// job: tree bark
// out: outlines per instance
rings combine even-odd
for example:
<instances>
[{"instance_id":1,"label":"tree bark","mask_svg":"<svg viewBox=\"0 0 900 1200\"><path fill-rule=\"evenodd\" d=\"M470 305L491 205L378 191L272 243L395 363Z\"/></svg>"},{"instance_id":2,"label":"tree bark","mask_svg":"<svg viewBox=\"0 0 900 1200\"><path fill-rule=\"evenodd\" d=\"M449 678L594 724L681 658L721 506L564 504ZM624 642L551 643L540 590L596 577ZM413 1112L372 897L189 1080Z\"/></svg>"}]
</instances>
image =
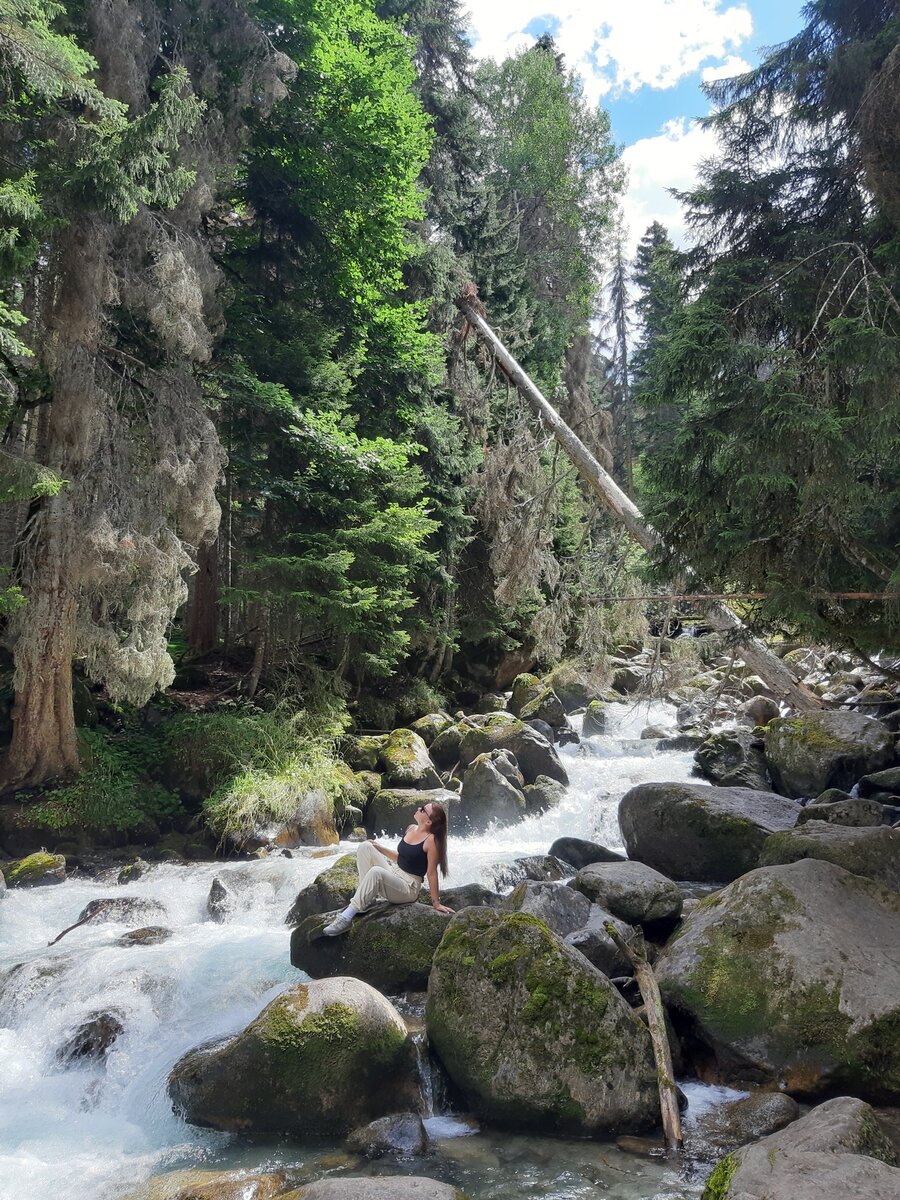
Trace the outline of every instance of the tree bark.
<instances>
[{"instance_id":1,"label":"tree bark","mask_svg":"<svg viewBox=\"0 0 900 1200\"><path fill-rule=\"evenodd\" d=\"M640 510L602 467L591 452L566 424L500 340L466 295L456 300L469 325L476 330L491 350L499 364L542 423L550 430L585 482L622 523L634 539L647 550L654 550L660 543L659 535L646 523ZM786 665L760 641L753 636L737 615L719 601L713 601L702 606L708 621L714 629L734 636L740 646L741 657L767 684L776 697L798 711L808 711L823 708L821 699L796 680Z\"/></svg>"},{"instance_id":2,"label":"tree bark","mask_svg":"<svg viewBox=\"0 0 900 1200\"><path fill-rule=\"evenodd\" d=\"M194 654L205 654L216 648L218 640L218 540L216 539L200 548L198 554L198 569L192 580L192 593L188 609L186 639L189 650Z\"/></svg>"},{"instance_id":3,"label":"tree bark","mask_svg":"<svg viewBox=\"0 0 900 1200\"><path fill-rule=\"evenodd\" d=\"M656 1063L662 1123L667 1149L671 1151L680 1151L683 1147L683 1140L671 1052L665 1021L665 1014L657 981L642 949L637 949L625 941L610 922L605 922L605 929L633 967L644 1005Z\"/></svg>"}]
</instances>

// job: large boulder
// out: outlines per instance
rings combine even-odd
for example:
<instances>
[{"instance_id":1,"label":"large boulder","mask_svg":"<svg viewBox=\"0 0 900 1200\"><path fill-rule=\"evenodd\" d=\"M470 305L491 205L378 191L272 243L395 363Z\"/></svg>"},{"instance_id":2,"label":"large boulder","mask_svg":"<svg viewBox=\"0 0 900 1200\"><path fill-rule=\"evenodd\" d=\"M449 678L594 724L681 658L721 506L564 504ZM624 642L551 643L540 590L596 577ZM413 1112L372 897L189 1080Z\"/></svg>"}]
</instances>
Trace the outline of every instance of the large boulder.
<instances>
[{"instance_id":1,"label":"large boulder","mask_svg":"<svg viewBox=\"0 0 900 1200\"><path fill-rule=\"evenodd\" d=\"M339 977L295 985L268 1004L251 1024L235 1037L191 1050L175 1064L169 1078L169 1093L175 1108L189 1123L222 1130L300 1136L341 1136L412 1101L414 1094L414 1070L406 1027L394 1007L371 986L355 978Z\"/></svg>"},{"instance_id":2,"label":"large boulder","mask_svg":"<svg viewBox=\"0 0 900 1200\"><path fill-rule=\"evenodd\" d=\"M518 714L523 721L537 720L543 722L555 731L564 727L567 723L566 711L559 698L551 688L543 687L537 694L521 707Z\"/></svg>"},{"instance_id":3,"label":"large boulder","mask_svg":"<svg viewBox=\"0 0 900 1200\"><path fill-rule=\"evenodd\" d=\"M426 987L433 955L447 927L448 917L424 903L380 907L355 919L346 934L338 937L323 937L323 930L335 914L314 915L305 919L292 933L290 951L291 963L315 979L335 975L351 975L385 992L396 993L408 990L422 990Z\"/></svg>"},{"instance_id":4,"label":"large boulder","mask_svg":"<svg viewBox=\"0 0 900 1200\"><path fill-rule=\"evenodd\" d=\"M124 1196L122 1200L275 1200L290 1191L291 1186L285 1173L281 1171L265 1172L206 1170L195 1168L168 1172L152 1177Z\"/></svg>"},{"instance_id":5,"label":"large boulder","mask_svg":"<svg viewBox=\"0 0 900 1200\"><path fill-rule=\"evenodd\" d=\"M66 861L64 855L50 854L42 851L31 854L23 858L4 863L4 871L6 883L9 888L23 888L63 882L66 878Z\"/></svg>"},{"instance_id":6,"label":"large boulder","mask_svg":"<svg viewBox=\"0 0 900 1200\"><path fill-rule=\"evenodd\" d=\"M776 789L792 797L817 796L830 787L849 789L861 776L879 771L891 764L894 755L893 738L889 730L877 719L854 713L832 711L811 713L773 720L766 729L766 758Z\"/></svg>"},{"instance_id":7,"label":"large boulder","mask_svg":"<svg viewBox=\"0 0 900 1200\"><path fill-rule=\"evenodd\" d=\"M379 1119L360 1129L353 1131L347 1139L347 1148L369 1158L378 1158L388 1155L400 1155L406 1157L423 1155L427 1149L427 1134L421 1118L417 1113L397 1113Z\"/></svg>"},{"instance_id":8,"label":"large boulder","mask_svg":"<svg viewBox=\"0 0 900 1200\"><path fill-rule=\"evenodd\" d=\"M565 836L556 839L552 844L548 853L572 865L576 870L591 863L602 862L622 862L627 861L624 856L595 842L574 837Z\"/></svg>"},{"instance_id":9,"label":"large boulder","mask_svg":"<svg viewBox=\"0 0 900 1200\"><path fill-rule=\"evenodd\" d=\"M341 744L341 752L348 765L355 771L363 771L376 772L382 747L387 739L387 735L382 734L377 735L361 735L354 737L346 737Z\"/></svg>"},{"instance_id":10,"label":"large boulder","mask_svg":"<svg viewBox=\"0 0 900 1200\"><path fill-rule=\"evenodd\" d=\"M701 1200L852 1200L895 1200L900 1193L900 1175L895 1154L873 1108L859 1099L843 1096L827 1101L785 1128L737 1150L719 1162L709 1179Z\"/></svg>"},{"instance_id":11,"label":"large boulder","mask_svg":"<svg viewBox=\"0 0 900 1200\"><path fill-rule=\"evenodd\" d=\"M454 725L453 717L442 711L425 715L412 723L411 728L424 742L429 748L439 735Z\"/></svg>"},{"instance_id":12,"label":"large boulder","mask_svg":"<svg viewBox=\"0 0 900 1200\"><path fill-rule=\"evenodd\" d=\"M878 772L865 776L859 780L858 792L861 797L865 797L883 794L891 794L900 797L900 766L894 766Z\"/></svg>"},{"instance_id":13,"label":"large boulder","mask_svg":"<svg viewBox=\"0 0 900 1200\"><path fill-rule=\"evenodd\" d=\"M747 730L733 729L711 734L695 752L694 758L701 775L717 786L746 788L769 792L771 788L765 757L763 741Z\"/></svg>"},{"instance_id":14,"label":"large boulder","mask_svg":"<svg viewBox=\"0 0 900 1200\"><path fill-rule=\"evenodd\" d=\"M452 1185L425 1177L410 1176L354 1177L324 1178L300 1187L286 1196L283 1200L466 1200L465 1194Z\"/></svg>"},{"instance_id":15,"label":"large boulder","mask_svg":"<svg viewBox=\"0 0 900 1200\"><path fill-rule=\"evenodd\" d=\"M579 870L575 876L574 885L576 889L626 923L654 927L674 924L681 916L683 899L680 891L673 881L643 863L627 861L620 863L593 863Z\"/></svg>"},{"instance_id":16,"label":"large boulder","mask_svg":"<svg viewBox=\"0 0 900 1200\"><path fill-rule=\"evenodd\" d=\"M503 825L514 823L525 815L526 805L523 792L509 776L509 771L504 769L509 765L508 751L495 750L476 757L464 771L460 796L459 810L471 830L482 831L493 822Z\"/></svg>"},{"instance_id":17,"label":"large boulder","mask_svg":"<svg viewBox=\"0 0 900 1200\"><path fill-rule=\"evenodd\" d=\"M464 729L464 727L457 724L452 724L436 736L429 746L430 757L435 765L442 770L446 770L455 766L459 759L459 751Z\"/></svg>"},{"instance_id":18,"label":"large boulder","mask_svg":"<svg viewBox=\"0 0 900 1200\"><path fill-rule=\"evenodd\" d=\"M527 913L542 920L552 932L563 938L586 925L589 919L592 905L587 898L562 882L542 882L526 880L516 886L507 899L507 904L510 911Z\"/></svg>"},{"instance_id":19,"label":"large boulder","mask_svg":"<svg viewBox=\"0 0 900 1200\"><path fill-rule=\"evenodd\" d=\"M78 922L90 920L94 924L113 922L138 927L152 920L163 918L167 915L165 907L158 901L143 897L114 897L93 899L81 910L77 918Z\"/></svg>"},{"instance_id":20,"label":"large boulder","mask_svg":"<svg viewBox=\"0 0 900 1200\"><path fill-rule=\"evenodd\" d=\"M819 821L840 825L855 827L874 827L882 824L883 814L883 805L874 799L858 799L841 792L837 789L829 789L820 797L803 808L798 817L798 825Z\"/></svg>"},{"instance_id":21,"label":"large boulder","mask_svg":"<svg viewBox=\"0 0 900 1200\"><path fill-rule=\"evenodd\" d=\"M735 787L711 787L700 784L648 783L630 789L619 804L619 821L628 855L676 878L704 882L728 882L756 866L765 841L772 833L794 827L800 811L799 803L774 793Z\"/></svg>"},{"instance_id":22,"label":"large boulder","mask_svg":"<svg viewBox=\"0 0 900 1200\"><path fill-rule=\"evenodd\" d=\"M425 790L401 788L384 788L374 796L367 807L364 826L370 835L380 834L401 836L413 821L415 809L419 806L434 801L444 804L448 809L448 816L457 804L459 798L454 792L441 788Z\"/></svg>"},{"instance_id":23,"label":"large boulder","mask_svg":"<svg viewBox=\"0 0 900 1200\"><path fill-rule=\"evenodd\" d=\"M592 700L587 707L582 724L582 737L601 735L606 732L608 723L608 711L607 706L602 700Z\"/></svg>"},{"instance_id":24,"label":"large boulder","mask_svg":"<svg viewBox=\"0 0 900 1200\"><path fill-rule=\"evenodd\" d=\"M513 682L511 694L508 704L509 711L515 716L519 715L523 707L530 703L542 693L544 686L537 676L527 672L518 675Z\"/></svg>"},{"instance_id":25,"label":"large boulder","mask_svg":"<svg viewBox=\"0 0 900 1200\"><path fill-rule=\"evenodd\" d=\"M355 854L347 854L342 856L330 867L320 873L314 880L299 891L285 919L287 925L296 925L309 916L345 908L360 884Z\"/></svg>"},{"instance_id":26,"label":"large boulder","mask_svg":"<svg viewBox=\"0 0 900 1200\"><path fill-rule=\"evenodd\" d=\"M392 731L380 746L379 763L383 769L385 787L414 787L425 789L440 787L441 781L435 769L424 740L412 730L399 728Z\"/></svg>"},{"instance_id":27,"label":"large boulder","mask_svg":"<svg viewBox=\"0 0 900 1200\"><path fill-rule=\"evenodd\" d=\"M652 1126L658 1115L657 1081L648 1031L604 976L535 917L522 913L504 914L472 908L454 916L436 953L429 982L426 1015L428 1035L452 1080L478 1115L498 1123L585 1134Z\"/></svg>"},{"instance_id":28,"label":"large boulder","mask_svg":"<svg viewBox=\"0 0 900 1200\"><path fill-rule=\"evenodd\" d=\"M609 977L629 976L633 974L633 966L605 928L609 922L626 942L630 942L636 933L633 926L619 919L599 905L591 903L586 924L564 938L567 943L586 957L592 964Z\"/></svg>"},{"instance_id":29,"label":"large boulder","mask_svg":"<svg viewBox=\"0 0 900 1200\"><path fill-rule=\"evenodd\" d=\"M773 1133L798 1119L800 1115L800 1107L796 1100L784 1093L778 1092L757 1092L746 1097L720 1105L716 1105L702 1113L697 1122L701 1136L721 1150L730 1150Z\"/></svg>"},{"instance_id":30,"label":"large boulder","mask_svg":"<svg viewBox=\"0 0 900 1200\"><path fill-rule=\"evenodd\" d=\"M590 673L570 664L562 664L552 670L545 680L560 699L567 713L584 708L594 700L602 699L607 689L601 688Z\"/></svg>"},{"instance_id":31,"label":"large boulder","mask_svg":"<svg viewBox=\"0 0 900 1200\"><path fill-rule=\"evenodd\" d=\"M459 760L462 767L468 766L476 757L496 749L508 750L513 754L526 782L533 784L540 774L568 786L568 775L551 743L535 730L507 714L496 713L485 719L478 725L469 725L464 731L460 745Z\"/></svg>"},{"instance_id":32,"label":"large boulder","mask_svg":"<svg viewBox=\"0 0 900 1200\"><path fill-rule=\"evenodd\" d=\"M656 971L663 996L678 1023L689 1025L692 1037L708 1047L721 1078L775 1081L792 1094L816 1096L843 1086L866 1097L900 1098L900 895L830 863L809 859L788 865L756 869L699 902L656 963Z\"/></svg>"},{"instance_id":33,"label":"large boulder","mask_svg":"<svg viewBox=\"0 0 900 1200\"><path fill-rule=\"evenodd\" d=\"M774 835L766 843L760 856L759 866L770 866L795 862L805 859L817 859L837 864L846 870L868 878L896 891L900 891L900 831L886 826L872 827L851 827L821 822L808 822L801 827Z\"/></svg>"},{"instance_id":34,"label":"large boulder","mask_svg":"<svg viewBox=\"0 0 900 1200\"><path fill-rule=\"evenodd\" d=\"M563 785L545 776L538 776L534 783L525 785L524 792L526 810L529 815L541 813L559 805L565 796L565 789Z\"/></svg>"}]
</instances>

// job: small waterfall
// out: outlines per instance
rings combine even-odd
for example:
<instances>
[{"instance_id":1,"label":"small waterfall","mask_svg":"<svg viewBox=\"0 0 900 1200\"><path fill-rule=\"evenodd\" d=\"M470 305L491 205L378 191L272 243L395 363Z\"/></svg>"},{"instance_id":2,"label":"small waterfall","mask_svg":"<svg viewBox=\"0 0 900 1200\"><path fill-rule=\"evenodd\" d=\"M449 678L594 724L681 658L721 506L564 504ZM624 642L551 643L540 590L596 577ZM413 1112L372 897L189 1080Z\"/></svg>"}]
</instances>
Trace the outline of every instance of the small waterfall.
<instances>
[{"instance_id":1,"label":"small waterfall","mask_svg":"<svg viewBox=\"0 0 900 1200\"><path fill-rule=\"evenodd\" d=\"M417 1072L419 1083L421 1111L422 1118L430 1118L435 1116L432 1065L431 1056L426 1032L422 1029L411 1034L411 1040L415 1050Z\"/></svg>"}]
</instances>

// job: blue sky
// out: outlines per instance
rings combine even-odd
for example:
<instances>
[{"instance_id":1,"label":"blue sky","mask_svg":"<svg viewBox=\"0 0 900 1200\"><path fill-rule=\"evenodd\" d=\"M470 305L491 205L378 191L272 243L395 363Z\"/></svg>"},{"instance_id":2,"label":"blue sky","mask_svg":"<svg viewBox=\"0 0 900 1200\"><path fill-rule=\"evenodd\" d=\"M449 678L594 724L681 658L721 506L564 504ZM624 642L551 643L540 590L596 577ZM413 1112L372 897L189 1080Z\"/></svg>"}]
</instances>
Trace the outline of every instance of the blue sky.
<instances>
[{"instance_id":1,"label":"blue sky","mask_svg":"<svg viewBox=\"0 0 900 1200\"><path fill-rule=\"evenodd\" d=\"M589 102L602 104L610 113L614 139L625 148L623 155L630 177L623 207L632 247L653 218L665 222L678 242L686 238L680 208L666 189L689 187L696 176L697 163L716 151L712 135L695 124L709 109L700 87L703 80L738 73L759 62L761 50L791 37L802 25L802 4L793 0L542 0L469 0L471 39L477 56L499 58L529 43L544 30L552 33L569 66L580 73Z\"/></svg>"}]
</instances>

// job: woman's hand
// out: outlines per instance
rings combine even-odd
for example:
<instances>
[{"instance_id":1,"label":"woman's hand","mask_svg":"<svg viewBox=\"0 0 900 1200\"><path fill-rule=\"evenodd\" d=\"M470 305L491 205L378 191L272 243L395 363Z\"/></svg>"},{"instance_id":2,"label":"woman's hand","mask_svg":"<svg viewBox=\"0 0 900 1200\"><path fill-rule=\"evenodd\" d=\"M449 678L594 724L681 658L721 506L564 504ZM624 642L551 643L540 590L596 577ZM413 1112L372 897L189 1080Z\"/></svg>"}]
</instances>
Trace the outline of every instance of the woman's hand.
<instances>
[{"instance_id":1,"label":"woman's hand","mask_svg":"<svg viewBox=\"0 0 900 1200\"><path fill-rule=\"evenodd\" d=\"M437 901L433 901L433 906L436 911L446 914L453 914L455 910L444 905Z\"/></svg>"}]
</instances>

